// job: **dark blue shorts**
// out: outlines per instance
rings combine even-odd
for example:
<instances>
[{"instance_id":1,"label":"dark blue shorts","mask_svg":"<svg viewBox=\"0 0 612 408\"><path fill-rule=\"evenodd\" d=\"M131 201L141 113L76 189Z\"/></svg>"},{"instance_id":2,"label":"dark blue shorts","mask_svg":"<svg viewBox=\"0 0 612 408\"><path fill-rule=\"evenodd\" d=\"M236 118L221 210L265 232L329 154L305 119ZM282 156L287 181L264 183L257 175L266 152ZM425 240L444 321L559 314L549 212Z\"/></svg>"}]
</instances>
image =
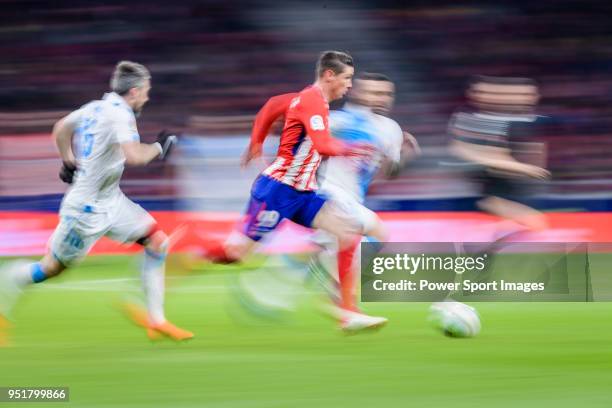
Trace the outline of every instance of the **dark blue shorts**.
<instances>
[{"instance_id":1,"label":"dark blue shorts","mask_svg":"<svg viewBox=\"0 0 612 408\"><path fill-rule=\"evenodd\" d=\"M246 218L243 232L251 239L258 241L268 233L274 230L284 218L306 227L311 227L314 218L326 201L326 198L312 191L299 191L290 186L261 174L254 182L251 192L251 196L246 213Z\"/></svg>"}]
</instances>

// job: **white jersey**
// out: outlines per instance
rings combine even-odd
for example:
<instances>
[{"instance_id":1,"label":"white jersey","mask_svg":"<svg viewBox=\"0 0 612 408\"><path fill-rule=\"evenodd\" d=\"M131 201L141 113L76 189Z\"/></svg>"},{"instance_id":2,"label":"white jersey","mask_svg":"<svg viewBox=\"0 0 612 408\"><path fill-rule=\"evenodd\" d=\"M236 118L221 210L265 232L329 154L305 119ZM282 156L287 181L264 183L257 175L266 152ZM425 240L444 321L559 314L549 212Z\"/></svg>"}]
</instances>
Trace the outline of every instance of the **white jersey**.
<instances>
[{"instance_id":1,"label":"white jersey","mask_svg":"<svg viewBox=\"0 0 612 408\"><path fill-rule=\"evenodd\" d=\"M374 176L380 167L383 157L395 162L399 162L403 140L402 128L395 121L387 117L373 113L369 108L349 103L343 109L330 112L330 128L333 136L350 143L360 143L372 148L370 156L356 158L352 157L336 156L328 158L318 174L321 191L340 190L359 202L363 202L369 186Z\"/></svg>"},{"instance_id":2,"label":"white jersey","mask_svg":"<svg viewBox=\"0 0 612 408\"><path fill-rule=\"evenodd\" d=\"M75 175L74 182L65 196L61 208L81 211L106 212L111 210L124 197L119 187L120 179L124 170L125 157L121 148L120 143L140 141L134 112L121 96L113 92L104 95L103 99L90 102L67 116L65 120L75 128L74 138L75 154L78 170Z\"/></svg>"}]
</instances>

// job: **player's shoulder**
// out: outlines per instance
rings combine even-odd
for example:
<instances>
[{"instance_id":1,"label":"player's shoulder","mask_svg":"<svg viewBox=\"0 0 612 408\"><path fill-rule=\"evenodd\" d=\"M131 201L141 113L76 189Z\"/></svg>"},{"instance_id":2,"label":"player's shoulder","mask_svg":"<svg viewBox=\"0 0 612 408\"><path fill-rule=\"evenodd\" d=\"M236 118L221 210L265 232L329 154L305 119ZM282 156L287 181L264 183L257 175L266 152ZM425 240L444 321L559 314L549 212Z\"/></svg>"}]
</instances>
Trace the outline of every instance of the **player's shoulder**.
<instances>
[{"instance_id":1,"label":"player's shoulder","mask_svg":"<svg viewBox=\"0 0 612 408\"><path fill-rule=\"evenodd\" d=\"M103 114L113 121L118 122L135 122L136 118L134 112L124 106L113 103L103 103L96 107L96 109L99 109L101 114Z\"/></svg>"},{"instance_id":2,"label":"player's shoulder","mask_svg":"<svg viewBox=\"0 0 612 408\"><path fill-rule=\"evenodd\" d=\"M304 107L324 107L328 109L329 106L324 97L320 88L311 85L305 88L299 93L297 97L294 101L295 104Z\"/></svg>"},{"instance_id":3,"label":"player's shoulder","mask_svg":"<svg viewBox=\"0 0 612 408\"><path fill-rule=\"evenodd\" d=\"M377 114L375 114L380 124L383 129L382 129L385 133L389 133L395 135L399 134L400 136L402 133L402 129L400 125L393 119L389 117Z\"/></svg>"},{"instance_id":4,"label":"player's shoulder","mask_svg":"<svg viewBox=\"0 0 612 408\"><path fill-rule=\"evenodd\" d=\"M100 104L101 100L92 100L82 105L68 114L64 119L68 123L75 125L79 123L80 120L84 117L90 117L94 116L97 112L96 107Z\"/></svg>"},{"instance_id":5,"label":"player's shoulder","mask_svg":"<svg viewBox=\"0 0 612 408\"><path fill-rule=\"evenodd\" d=\"M391 128L397 129L401 129L400 125L393 119L387 116L382 115L378 114L375 114L376 116L384 126Z\"/></svg>"},{"instance_id":6,"label":"player's shoulder","mask_svg":"<svg viewBox=\"0 0 612 408\"><path fill-rule=\"evenodd\" d=\"M343 108L341 109L335 109L330 111L330 119L332 119L343 122L347 122L351 121L354 117L353 113Z\"/></svg>"},{"instance_id":7,"label":"player's shoulder","mask_svg":"<svg viewBox=\"0 0 612 408\"><path fill-rule=\"evenodd\" d=\"M332 132L337 136L339 132L343 131L345 129L352 127L354 123L354 119L350 113L342 109L337 110L331 110L329 114L329 125Z\"/></svg>"},{"instance_id":8,"label":"player's shoulder","mask_svg":"<svg viewBox=\"0 0 612 408\"><path fill-rule=\"evenodd\" d=\"M321 91L318 87L313 85L309 85L303 89L299 92L299 96L309 98L318 98L322 100L323 100L323 97Z\"/></svg>"}]
</instances>

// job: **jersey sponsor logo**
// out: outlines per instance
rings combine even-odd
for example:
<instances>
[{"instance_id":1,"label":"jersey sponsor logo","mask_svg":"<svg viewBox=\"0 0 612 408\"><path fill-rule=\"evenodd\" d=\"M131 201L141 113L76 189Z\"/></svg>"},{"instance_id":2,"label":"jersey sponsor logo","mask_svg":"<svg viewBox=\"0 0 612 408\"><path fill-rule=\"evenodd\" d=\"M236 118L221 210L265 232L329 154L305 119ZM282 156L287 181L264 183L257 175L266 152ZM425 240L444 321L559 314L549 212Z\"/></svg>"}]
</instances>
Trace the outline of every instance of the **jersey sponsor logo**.
<instances>
[{"instance_id":1,"label":"jersey sponsor logo","mask_svg":"<svg viewBox=\"0 0 612 408\"><path fill-rule=\"evenodd\" d=\"M323 119L322 116L318 115L313 115L310 119L310 124L312 129L315 130L324 130L325 128L325 124Z\"/></svg>"}]
</instances>

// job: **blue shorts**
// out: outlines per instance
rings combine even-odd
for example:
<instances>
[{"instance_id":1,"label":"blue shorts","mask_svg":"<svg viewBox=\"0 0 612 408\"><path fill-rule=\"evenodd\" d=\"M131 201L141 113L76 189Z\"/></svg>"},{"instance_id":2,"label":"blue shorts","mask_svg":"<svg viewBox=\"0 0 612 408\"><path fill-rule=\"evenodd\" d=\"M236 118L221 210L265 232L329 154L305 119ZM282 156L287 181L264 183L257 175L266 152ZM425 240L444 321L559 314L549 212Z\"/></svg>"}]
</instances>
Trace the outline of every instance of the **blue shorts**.
<instances>
[{"instance_id":1,"label":"blue shorts","mask_svg":"<svg viewBox=\"0 0 612 408\"><path fill-rule=\"evenodd\" d=\"M299 191L288 185L261 174L254 182L251 192L251 196L246 213L246 218L243 232L251 239L258 241L268 233L274 230L283 219L288 219L302 226L311 227L314 218L327 200L313 191Z\"/></svg>"}]
</instances>

